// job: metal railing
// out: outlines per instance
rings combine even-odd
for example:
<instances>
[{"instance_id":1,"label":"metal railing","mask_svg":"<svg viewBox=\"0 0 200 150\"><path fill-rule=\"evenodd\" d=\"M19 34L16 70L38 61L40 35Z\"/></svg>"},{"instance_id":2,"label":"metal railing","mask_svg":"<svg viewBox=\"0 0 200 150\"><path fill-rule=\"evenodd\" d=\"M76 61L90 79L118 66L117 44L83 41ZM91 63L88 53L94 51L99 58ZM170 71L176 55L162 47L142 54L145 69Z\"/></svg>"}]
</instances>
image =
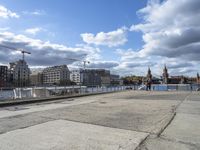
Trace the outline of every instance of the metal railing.
<instances>
[{"instance_id":1,"label":"metal railing","mask_svg":"<svg viewBox=\"0 0 200 150\"><path fill-rule=\"evenodd\" d=\"M19 88L15 88L8 90L1 90L0 88L0 100L16 99L26 99L43 98L47 98L63 96L82 95L87 94L104 93L121 91L131 89L135 89L136 91L136 87L132 86L101 86L103 87L97 86L88 87L84 86L77 85L75 86L51 86L35 87Z\"/></svg>"},{"instance_id":2,"label":"metal railing","mask_svg":"<svg viewBox=\"0 0 200 150\"><path fill-rule=\"evenodd\" d=\"M104 93L121 91L128 90L146 90L146 86L144 85L140 85L120 86L93 86L89 87L77 85L75 86L50 86L36 87L18 88L14 88L9 90L1 89L0 90L0 100L26 99L43 98L50 98L62 96L62 97L76 95L92 94L99 93ZM200 84L153 84L151 87L151 91L195 91L200 90Z\"/></svg>"}]
</instances>

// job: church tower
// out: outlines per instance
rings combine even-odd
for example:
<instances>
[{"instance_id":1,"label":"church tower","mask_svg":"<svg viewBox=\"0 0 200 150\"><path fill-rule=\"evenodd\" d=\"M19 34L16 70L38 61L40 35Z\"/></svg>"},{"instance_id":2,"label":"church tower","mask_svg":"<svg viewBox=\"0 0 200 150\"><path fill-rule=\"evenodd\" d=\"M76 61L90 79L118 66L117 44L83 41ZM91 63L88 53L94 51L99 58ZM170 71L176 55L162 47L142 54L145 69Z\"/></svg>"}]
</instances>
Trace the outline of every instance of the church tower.
<instances>
[{"instance_id":1,"label":"church tower","mask_svg":"<svg viewBox=\"0 0 200 150\"><path fill-rule=\"evenodd\" d=\"M147 75L146 79L147 77L147 81L151 82L152 80L152 76L151 71L149 66L148 70Z\"/></svg>"},{"instance_id":2,"label":"church tower","mask_svg":"<svg viewBox=\"0 0 200 150\"><path fill-rule=\"evenodd\" d=\"M168 84L168 80L169 76L167 66L166 68L166 64L163 70L163 76L162 74L163 78L163 84Z\"/></svg>"},{"instance_id":3,"label":"church tower","mask_svg":"<svg viewBox=\"0 0 200 150\"><path fill-rule=\"evenodd\" d=\"M197 78L196 81L197 79L197 84L200 84L200 77L198 72L197 74Z\"/></svg>"}]
</instances>

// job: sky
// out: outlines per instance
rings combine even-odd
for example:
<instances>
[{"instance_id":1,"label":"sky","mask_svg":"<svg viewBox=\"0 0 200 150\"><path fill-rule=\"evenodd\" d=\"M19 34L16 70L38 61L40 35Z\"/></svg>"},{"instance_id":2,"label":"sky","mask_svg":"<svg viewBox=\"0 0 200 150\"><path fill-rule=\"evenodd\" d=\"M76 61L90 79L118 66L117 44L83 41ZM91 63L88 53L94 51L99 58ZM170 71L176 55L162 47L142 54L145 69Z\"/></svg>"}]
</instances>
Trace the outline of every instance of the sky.
<instances>
[{"instance_id":1,"label":"sky","mask_svg":"<svg viewBox=\"0 0 200 150\"><path fill-rule=\"evenodd\" d=\"M67 64L71 69L83 67L82 61L86 60L90 62L87 66L89 68L103 68L111 70L111 72L122 76L129 75L145 75L149 66L154 76L161 76L164 65L168 67L170 75L177 75L196 76L196 72L200 72L200 18L200 0L103 0L45 0L0 0L0 44L30 51L32 55L26 55L25 58L31 68L43 68L49 66ZM0 47L0 65L7 65L11 62L18 60L22 57L20 52Z\"/></svg>"}]
</instances>

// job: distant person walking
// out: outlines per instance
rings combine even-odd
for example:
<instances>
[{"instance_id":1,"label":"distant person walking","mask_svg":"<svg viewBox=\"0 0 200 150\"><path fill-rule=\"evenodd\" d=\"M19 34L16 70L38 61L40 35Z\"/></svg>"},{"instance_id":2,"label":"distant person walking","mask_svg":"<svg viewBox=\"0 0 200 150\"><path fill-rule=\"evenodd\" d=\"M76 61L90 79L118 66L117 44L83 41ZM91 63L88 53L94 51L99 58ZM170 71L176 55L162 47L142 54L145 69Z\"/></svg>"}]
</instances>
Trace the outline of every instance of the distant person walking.
<instances>
[{"instance_id":1,"label":"distant person walking","mask_svg":"<svg viewBox=\"0 0 200 150\"><path fill-rule=\"evenodd\" d=\"M146 86L146 90L149 91L151 90L151 80L147 80Z\"/></svg>"}]
</instances>

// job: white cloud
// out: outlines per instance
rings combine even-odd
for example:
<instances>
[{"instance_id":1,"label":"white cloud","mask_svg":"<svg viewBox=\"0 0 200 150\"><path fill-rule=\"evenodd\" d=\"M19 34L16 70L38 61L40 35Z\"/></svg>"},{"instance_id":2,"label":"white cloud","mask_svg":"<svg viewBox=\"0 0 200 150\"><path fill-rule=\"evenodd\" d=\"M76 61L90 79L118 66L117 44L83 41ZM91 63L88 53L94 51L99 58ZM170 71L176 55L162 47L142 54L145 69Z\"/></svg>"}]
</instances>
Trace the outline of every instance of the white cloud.
<instances>
[{"instance_id":1,"label":"white cloud","mask_svg":"<svg viewBox=\"0 0 200 150\"><path fill-rule=\"evenodd\" d=\"M126 50L120 49L118 49L117 52L121 59L119 62L119 66L115 67L114 69L119 71L122 73L120 74L128 75L132 74L137 75L146 75L148 67L150 67L154 76L159 77L162 75L164 65L166 64L170 75L181 75L183 74L188 75L188 74L192 75L196 75L196 73L198 70L199 66L197 62L193 61L187 62L183 59L175 58L171 58L159 56L155 56L149 55L145 57L141 57L139 52L137 52L131 49Z\"/></svg>"},{"instance_id":2,"label":"white cloud","mask_svg":"<svg viewBox=\"0 0 200 150\"><path fill-rule=\"evenodd\" d=\"M145 43L141 49L138 52L132 51L129 52L126 57L139 58L144 59L148 57L157 57L157 65L164 60L166 64L169 64L169 66L173 66L172 62L167 61L173 59L177 62L176 67L178 67L177 72L183 70L182 72L186 72L188 70L189 75L192 70L187 68L192 67L194 68L192 69L198 71L197 66L200 60L200 48L199 50L200 42L200 21L196 18L200 18L200 0L166 0L162 2L158 0L152 0L148 2L146 7L138 11L138 15L144 19L142 23L131 26L130 31L141 31L143 34L143 40ZM189 66L183 63L183 61L193 62L193 66Z\"/></svg>"},{"instance_id":3,"label":"white cloud","mask_svg":"<svg viewBox=\"0 0 200 150\"><path fill-rule=\"evenodd\" d=\"M3 19L12 18L19 18L20 17L17 13L13 12L5 7L1 5L0 6L0 18L5 18Z\"/></svg>"},{"instance_id":4,"label":"white cloud","mask_svg":"<svg viewBox=\"0 0 200 150\"><path fill-rule=\"evenodd\" d=\"M197 59L193 56L198 55L200 58L200 51L197 50L200 44L200 21L196 18L200 17L200 0L168 0L161 3L152 1L144 8L138 11L142 14L145 21L145 23L134 25L131 28L132 31L138 31L138 30L143 32L143 39L145 43L140 53L144 55L144 56L149 55L157 55L169 57L178 57L178 58L182 57L188 60Z\"/></svg>"},{"instance_id":5,"label":"white cloud","mask_svg":"<svg viewBox=\"0 0 200 150\"><path fill-rule=\"evenodd\" d=\"M95 62L91 62L88 66L90 68L97 68L100 69L98 68L103 69L111 69L118 66L119 65L118 62L114 61L93 61Z\"/></svg>"},{"instance_id":6,"label":"white cloud","mask_svg":"<svg viewBox=\"0 0 200 150\"><path fill-rule=\"evenodd\" d=\"M41 16L46 14L47 13L43 10L35 10L33 11L23 11L23 14L28 15L32 15Z\"/></svg>"},{"instance_id":7,"label":"white cloud","mask_svg":"<svg viewBox=\"0 0 200 150\"><path fill-rule=\"evenodd\" d=\"M100 32L95 35L91 33L85 33L81 34L81 36L84 42L86 42L88 44L103 45L103 46L114 47L118 46L123 45L128 41L127 39L126 30L128 30L124 27L118 29L117 30L105 33L106 32Z\"/></svg>"},{"instance_id":8,"label":"white cloud","mask_svg":"<svg viewBox=\"0 0 200 150\"><path fill-rule=\"evenodd\" d=\"M45 29L38 27L34 27L36 28L30 28L25 30L26 33L30 34L35 35L39 32L44 30Z\"/></svg>"},{"instance_id":9,"label":"white cloud","mask_svg":"<svg viewBox=\"0 0 200 150\"><path fill-rule=\"evenodd\" d=\"M0 28L0 31L6 31L10 29L9 27L3 27L5 28Z\"/></svg>"},{"instance_id":10,"label":"white cloud","mask_svg":"<svg viewBox=\"0 0 200 150\"><path fill-rule=\"evenodd\" d=\"M0 44L1 44L13 47L18 48L24 49L31 52L31 55L27 55L26 58L27 62L32 66L47 66L63 64L71 64L74 62L66 58L74 58L78 59L83 60L88 58L93 59L100 53L100 49L85 45L82 45L78 47L69 47L64 45L52 43L48 41L44 41L37 39L30 38L24 35L19 34L19 35L9 32L0 32ZM1 63L6 63L10 62L15 61L21 58L21 54L11 50L0 47L0 57Z\"/></svg>"},{"instance_id":11,"label":"white cloud","mask_svg":"<svg viewBox=\"0 0 200 150\"><path fill-rule=\"evenodd\" d=\"M46 14L44 10L36 10L31 13L34 15L39 15L40 16Z\"/></svg>"}]
</instances>

